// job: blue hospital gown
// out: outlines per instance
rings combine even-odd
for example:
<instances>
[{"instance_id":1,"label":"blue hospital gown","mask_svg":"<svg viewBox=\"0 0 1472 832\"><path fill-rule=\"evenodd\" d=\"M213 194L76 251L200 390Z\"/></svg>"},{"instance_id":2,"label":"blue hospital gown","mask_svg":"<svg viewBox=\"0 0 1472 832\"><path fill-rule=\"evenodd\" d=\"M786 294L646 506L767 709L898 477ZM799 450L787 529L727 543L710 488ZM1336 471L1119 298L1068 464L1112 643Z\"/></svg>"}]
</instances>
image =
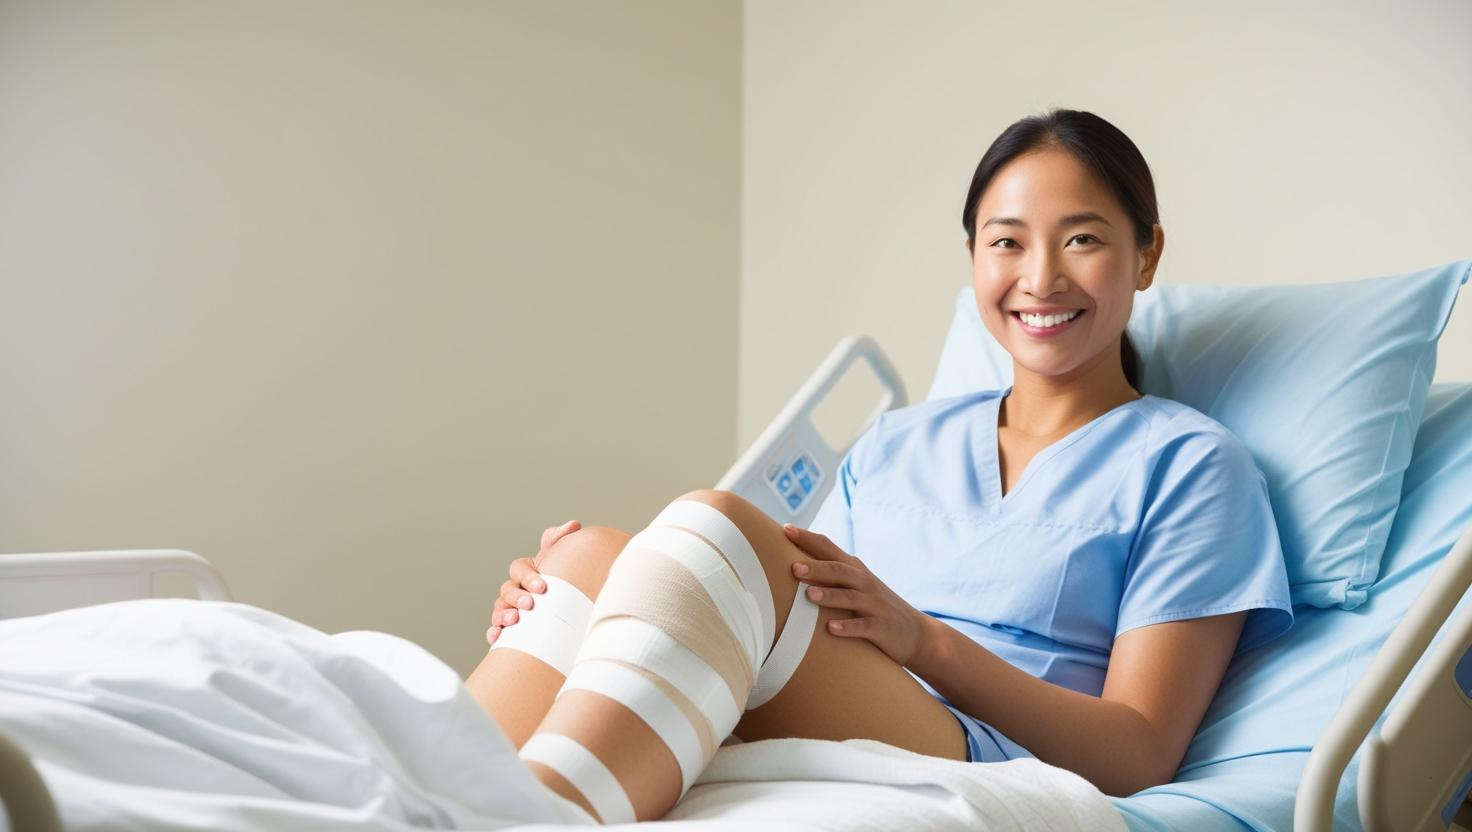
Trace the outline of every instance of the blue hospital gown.
<instances>
[{"instance_id":1,"label":"blue hospital gown","mask_svg":"<svg viewBox=\"0 0 1472 832\"><path fill-rule=\"evenodd\" d=\"M1036 453L1010 492L1002 497L997 436L999 405L1011 387L934 400L883 413L844 456L834 485L811 523L919 610L948 624L1012 664L1046 681L1095 696L1101 695L1113 639L1129 629L1161 622L1249 610L1235 654L1252 649L1289 630L1293 620L1286 569L1264 477L1242 441L1216 421L1185 404L1151 395L1117 406ZM1025 749L968 714L993 736L1004 758L1029 755ZM915 676L931 693L962 717L934 688Z\"/></svg>"}]
</instances>

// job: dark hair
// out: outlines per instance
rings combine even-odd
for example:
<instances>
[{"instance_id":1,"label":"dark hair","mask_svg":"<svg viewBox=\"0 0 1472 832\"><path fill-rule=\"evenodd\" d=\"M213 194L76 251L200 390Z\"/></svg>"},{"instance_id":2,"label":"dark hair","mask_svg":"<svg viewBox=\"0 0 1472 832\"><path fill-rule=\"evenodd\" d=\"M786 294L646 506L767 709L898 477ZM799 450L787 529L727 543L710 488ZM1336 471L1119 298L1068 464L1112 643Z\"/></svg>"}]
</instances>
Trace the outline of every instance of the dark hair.
<instances>
[{"instance_id":1,"label":"dark hair","mask_svg":"<svg viewBox=\"0 0 1472 832\"><path fill-rule=\"evenodd\" d=\"M1000 168L1025 152L1048 148L1058 148L1071 153L1106 184L1124 206L1133 224L1136 242L1142 250L1154 242L1153 226L1160 220L1151 171L1139 149L1122 131L1104 119L1090 112L1055 108L1041 115L1023 118L1010 125L988 148L978 164L966 198L962 219L969 246L974 250L978 206L986 187ZM1121 333L1121 359L1127 382L1138 391L1141 371L1140 359L1127 334Z\"/></svg>"}]
</instances>

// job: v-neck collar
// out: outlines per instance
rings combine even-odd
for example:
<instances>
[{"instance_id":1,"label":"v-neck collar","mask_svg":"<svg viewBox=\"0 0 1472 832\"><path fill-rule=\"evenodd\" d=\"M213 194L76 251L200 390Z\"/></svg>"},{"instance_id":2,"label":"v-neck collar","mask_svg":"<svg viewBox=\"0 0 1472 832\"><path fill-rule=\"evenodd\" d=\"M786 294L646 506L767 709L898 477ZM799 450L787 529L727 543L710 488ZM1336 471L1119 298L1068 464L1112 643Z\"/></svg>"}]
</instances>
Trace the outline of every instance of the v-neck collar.
<instances>
[{"instance_id":1,"label":"v-neck collar","mask_svg":"<svg viewBox=\"0 0 1472 832\"><path fill-rule=\"evenodd\" d=\"M1146 399L1150 394L1125 402L1103 413L1039 450L1029 461L1011 490L1004 495L1002 491L1002 477L1000 463L999 427L1001 401L1012 392L1013 387L1009 386L988 401L984 417L986 421L984 459L986 463L990 504L998 510L1007 504L1029 481L1035 470L1056 454L1081 439L1101 423L1107 417Z\"/></svg>"}]
</instances>

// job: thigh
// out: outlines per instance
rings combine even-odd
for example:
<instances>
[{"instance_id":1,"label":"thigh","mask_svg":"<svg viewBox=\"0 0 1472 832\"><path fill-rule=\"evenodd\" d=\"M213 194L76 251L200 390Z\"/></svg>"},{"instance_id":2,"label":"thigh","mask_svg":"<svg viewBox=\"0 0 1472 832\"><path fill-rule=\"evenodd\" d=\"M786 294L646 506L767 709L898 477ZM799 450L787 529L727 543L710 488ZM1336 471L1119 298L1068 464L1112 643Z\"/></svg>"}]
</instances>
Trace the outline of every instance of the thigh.
<instances>
[{"instance_id":1,"label":"thigh","mask_svg":"<svg viewBox=\"0 0 1472 832\"><path fill-rule=\"evenodd\" d=\"M788 737L839 740L861 738L876 740L919 753L957 760L967 759L966 735L954 715L904 669L868 640L835 636L827 630L828 620L853 617L851 611L821 608L808 650L792 677L777 695L759 708L746 712L733 733L743 741ZM725 513L742 531L762 561L775 597L778 622L783 624L798 583L791 573L792 562L814 560L786 538L779 524L747 500L725 491L696 491L681 498L705 501Z\"/></svg>"}]
</instances>

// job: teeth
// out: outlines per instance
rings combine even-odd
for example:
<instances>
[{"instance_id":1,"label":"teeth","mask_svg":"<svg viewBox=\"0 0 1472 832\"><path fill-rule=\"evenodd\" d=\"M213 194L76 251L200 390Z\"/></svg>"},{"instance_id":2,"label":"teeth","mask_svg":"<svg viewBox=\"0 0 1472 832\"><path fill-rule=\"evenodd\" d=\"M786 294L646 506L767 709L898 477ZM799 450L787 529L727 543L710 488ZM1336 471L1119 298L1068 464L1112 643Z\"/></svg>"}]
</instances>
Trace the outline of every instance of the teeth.
<instances>
[{"instance_id":1,"label":"teeth","mask_svg":"<svg viewBox=\"0 0 1472 832\"><path fill-rule=\"evenodd\" d=\"M1021 319L1032 327L1047 328L1074 319L1082 310L1075 310L1068 313L1049 315L1035 315L1027 313L1019 313Z\"/></svg>"}]
</instances>

